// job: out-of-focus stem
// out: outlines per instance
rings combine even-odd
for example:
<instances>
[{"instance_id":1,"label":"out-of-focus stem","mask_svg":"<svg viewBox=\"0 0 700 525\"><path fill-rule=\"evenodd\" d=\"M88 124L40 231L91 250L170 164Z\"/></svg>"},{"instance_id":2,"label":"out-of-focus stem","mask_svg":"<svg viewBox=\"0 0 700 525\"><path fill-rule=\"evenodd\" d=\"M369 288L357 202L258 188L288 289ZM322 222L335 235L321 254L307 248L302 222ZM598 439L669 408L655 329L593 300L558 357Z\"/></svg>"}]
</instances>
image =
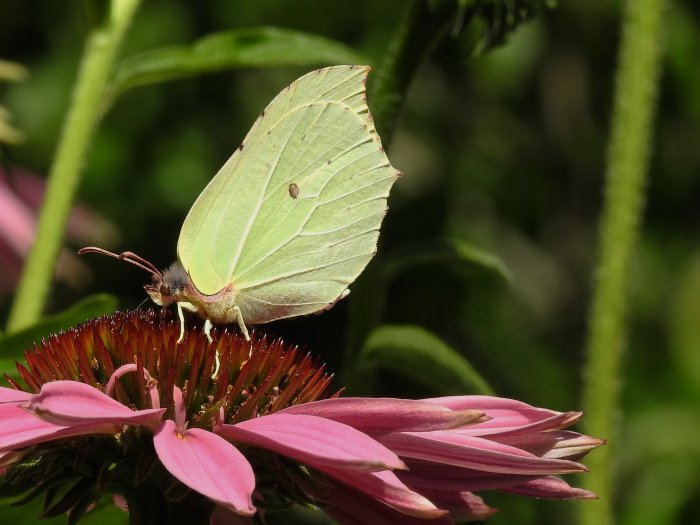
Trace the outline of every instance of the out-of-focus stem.
<instances>
[{"instance_id":1,"label":"out-of-focus stem","mask_svg":"<svg viewBox=\"0 0 700 525\"><path fill-rule=\"evenodd\" d=\"M581 525L610 525L614 524L613 505L614 459L617 455L616 428L619 412L622 358L626 344L626 314L632 258L638 236L645 197L645 182L651 151L651 135L655 111L659 79L664 0L626 0L624 9L622 41L620 46L606 175L604 205L601 218L598 260L590 318L588 349L583 397L585 433L608 439L608 444L591 454L586 462L592 471L582 479L586 487L599 495L601 499L580 504Z\"/></svg>"},{"instance_id":2,"label":"out-of-focus stem","mask_svg":"<svg viewBox=\"0 0 700 525\"><path fill-rule=\"evenodd\" d=\"M9 317L7 331L14 331L32 324L41 316L46 300L71 207L79 184L85 155L91 138L101 115L105 89L114 59L140 0L113 0L109 20L106 25L93 31L88 38L79 73L55 156L50 170L44 202L39 215L35 241L27 259Z\"/></svg>"}]
</instances>

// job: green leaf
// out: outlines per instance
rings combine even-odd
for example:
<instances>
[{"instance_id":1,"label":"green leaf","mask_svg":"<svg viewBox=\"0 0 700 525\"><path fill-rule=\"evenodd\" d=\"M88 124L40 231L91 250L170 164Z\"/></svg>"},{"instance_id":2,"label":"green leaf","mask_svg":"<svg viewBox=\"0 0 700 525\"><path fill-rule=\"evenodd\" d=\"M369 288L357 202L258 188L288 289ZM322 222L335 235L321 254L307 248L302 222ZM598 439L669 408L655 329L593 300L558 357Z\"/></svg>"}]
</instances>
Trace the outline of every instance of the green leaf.
<instances>
[{"instance_id":1,"label":"green leaf","mask_svg":"<svg viewBox=\"0 0 700 525\"><path fill-rule=\"evenodd\" d=\"M523 24L531 20L546 9L554 7L557 3L553 0L460 0L460 9L465 26L461 31L463 45L467 53L473 56L477 56L505 43L508 37Z\"/></svg>"},{"instance_id":2,"label":"green leaf","mask_svg":"<svg viewBox=\"0 0 700 525\"><path fill-rule=\"evenodd\" d=\"M696 253L689 261L685 269L681 274L674 289L668 320L669 324L670 354L675 363L679 376L686 380L686 384L696 396L700 391L700 253Z\"/></svg>"},{"instance_id":3,"label":"green leaf","mask_svg":"<svg viewBox=\"0 0 700 525\"><path fill-rule=\"evenodd\" d=\"M117 307L117 299L109 294L98 294L86 298L64 311L44 318L35 325L13 333L3 335L0 339L0 371L8 372L14 369L14 362L23 359L24 351L43 338L51 334L98 316L114 312Z\"/></svg>"},{"instance_id":4,"label":"green leaf","mask_svg":"<svg viewBox=\"0 0 700 525\"><path fill-rule=\"evenodd\" d=\"M366 64L366 59L348 47L336 41L307 33L272 27L261 27L211 34L188 46L172 46L150 50L126 59L115 68L110 88L111 101L127 90L137 86L190 77L210 72L247 67L300 66L322 64Z\"/></svg>"},{"instance_id":5,"label":"green leaf","mask_svg":"<svg viewBox=\"0 0 700 525\"><path fill-rule=\"evenodd\" d=\"M359 356L358 363L389 369L428 387L441 394L475 393L484 394L493 394L493 390L464 357L437 336L422 328L410 325L383 325L373 331L368 338Z\"/></svg>"},{"instance_id":6,"label":"green leaf","mask_svg":"<svg viewBox=\"0 0 700 525\"><path fill-rule=\"evenodd\" d=\"M512 275L503 261L496 255L472 244L456 239L449 239L430 243L422 243L408 246L390 255L385 263L386 276L391 277L410 267L423 264L462 264L475 265L494 272L508 282L512 282Z\"/></svg>"}]
</instances>

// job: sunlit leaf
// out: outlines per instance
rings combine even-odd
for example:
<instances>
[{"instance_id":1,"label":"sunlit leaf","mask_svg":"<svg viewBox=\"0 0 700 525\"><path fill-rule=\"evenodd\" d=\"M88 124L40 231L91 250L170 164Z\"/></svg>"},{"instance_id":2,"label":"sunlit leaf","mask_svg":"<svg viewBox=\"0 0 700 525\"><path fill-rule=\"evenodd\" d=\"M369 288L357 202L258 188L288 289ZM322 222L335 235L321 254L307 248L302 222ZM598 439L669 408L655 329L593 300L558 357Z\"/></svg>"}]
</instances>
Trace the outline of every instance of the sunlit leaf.
<instances>
[{"instance_id":1,"label":"sunlit leaf","mask_svg":"<svg viewBox=\"0 0 700 525\"><path fill-rule=\"evenodd\" d=\"M421 243L408 246L390 255L385 263L385 274L390 277L413 266L425 264L462 264L473 265L494 272L508 282L512 281L512 275L503 261L495 254L467 242L455 239L449 239L428 243Z\"/></svg>"},{"instance_id":2,"label":"sunlit leaf","mask_svg":"<svg viewBox=\"0 0 700 525\"><path fill-rule=\"evenodd\" d=\"M169 81L221 70L250 67L297 66L324 64L357 64L366 63L366 59L345 45L324 37L296 31L271 27L262 27L211 34L188 46L171 46L150 50L126 59L116 67L111 83L110 91L112 100L128 89L142 85Z\"/></svg>"},{"instance_id":3,"label":"sunlit leaf","mask_svg":"<svg viewBox=\"0 0 700 525\"><path fill-rule=\"evenodd\" d=\"M14 362L23 359L23 352L34 343L39 341L50 334L70 327L94 317L114 312L117 307L117 299L109 294L98 294L86 298L64 311L44 318L36 324L20 331L9 334L5 334L0 339L0 371L8 372L14 369Z\"/></svg>"},{"instance_id":4,"label":"sunlit leaf","mask_svg":"<svg viewBox=\"0 0 700 525\"><path fill-rule=\"evenodd\" d=\"M408 325L384 325L372 331L359 357L359 365L368 365L391 370L431 389L438 394L462 394L466 393L493 394L492 389L464 357L437 336L420 327Z\"/></svg>"}]
</instances>

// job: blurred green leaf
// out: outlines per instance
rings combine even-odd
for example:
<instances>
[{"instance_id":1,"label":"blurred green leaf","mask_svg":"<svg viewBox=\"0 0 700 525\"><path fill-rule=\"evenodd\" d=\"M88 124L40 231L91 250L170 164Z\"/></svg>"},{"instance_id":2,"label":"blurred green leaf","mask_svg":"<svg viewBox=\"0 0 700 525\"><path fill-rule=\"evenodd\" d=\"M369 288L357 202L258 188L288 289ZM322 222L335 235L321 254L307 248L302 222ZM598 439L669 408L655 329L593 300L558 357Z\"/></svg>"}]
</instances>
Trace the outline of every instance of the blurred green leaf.
<instances>
[{"instance_id":1,"label":"blurred green leaf","mask_svg":"<svg viewBox=\"0 0 700 525\"><path fill-rule=\"evenodd\" d=\"M392 277L410 267L425 264L462 264L475 265L494 272L508 282L512 282L512 275L503 261L496 255L472 244L458 239L449 239L426 243L421 243L405 247L391 254L385 262L385 272L388 277Z\"/></svg>"},{"instance_id":2,"label":"blurred green leaf","mask_svg":"<svg viewBox=\"0 0 700 525\"><path fill-rule=\"evenodd\" d=\"M700 478L700 442L697 438L700 433L700 419L696 405L686 405L666 400L664 404L627 416L622 438L624 442L618 461L622 475L620 485L625 487L619 522L623 525L648 525L682 523L684 512L697 494Z\"/></svg>"},{"instance_id":3,"label":"blurred green leaf","mask_svg":"<svg viewBox=\"0 0 700 525\"><path fill-rule=\"evenodd\" d=\"M389 369L428 387L441 394L469 393L493 394L492 389L464 357L437 336L422 328L410 325L383 325L373 331L370 335L359 356L359 363Z\"/></svg>"},{"instance_id":4,"label":"blurred green leaf","mask_svg":"<svg viewBox=\"0 0 700 525\"><path fill-rule=\"evenodd\" d=\"M39 519L42 511L43 502L39 498L20 506L13 506L12 504L17 498L15 497L0 499L0 508L2 508L2 518L0 518L0 523L5 524L11 523L17 525L33 523L40 523L43 525L64 525L66 520L65 516L49 518Z\"/></svg>"},{"instance_id":5,"label":"blurred green leaf","mask_svg":"<svg viewBox=\"0 0 700 525\"><path fill-rule=\"evenodd\" d=\"M127 90L137 86L174 80L227 69L247 67L297 66L320 64L353 64L364 63L368 60L343 44L327 38L302 32L272 27L262 27L211 34L188 46L170 46L147 51L126 59L116 67L110 86L111 102Z\"/></svg>"},{"instance_id":6,"label":"blurred green leaf","mask_svg":"<svg viewBox=\"0 0 700 525\"><path fill-rule=\"evenodd\" d=\"M25 350L48 335L73 326L89 319L115 311L117 307L117 298L107 294L96 294L80 301L65 311L46 317L36 324L20 331L4 335L0 339L0 370L7 372L14 369L14 362L22 359Z\"/></svg>"},{"instance_id":7,"label":"blurred green leaf","mask_svg":"<svg viewBox=\"0 0 700 525\"><path fill-rule=\"evenodd\" d=\"M466 26L461 37L465 51L472 56L477 56L505 43L508 37L523 24L531 20L545 9L556 5L556 0L460 0L460 9Z\"/></svg>"},{"instance_id":8,"label":"blurred green leaf","mask_svg":"<svg viewBox=\"0 0 700 525\"><path fill-rule=\"evenodd\" d=\"M697 393L700 389L700 254L691 259L679 280L675 290L672 306L669 310L670 349L679 373L687 379L687 384Z\"/></svg>"}]
</instances>

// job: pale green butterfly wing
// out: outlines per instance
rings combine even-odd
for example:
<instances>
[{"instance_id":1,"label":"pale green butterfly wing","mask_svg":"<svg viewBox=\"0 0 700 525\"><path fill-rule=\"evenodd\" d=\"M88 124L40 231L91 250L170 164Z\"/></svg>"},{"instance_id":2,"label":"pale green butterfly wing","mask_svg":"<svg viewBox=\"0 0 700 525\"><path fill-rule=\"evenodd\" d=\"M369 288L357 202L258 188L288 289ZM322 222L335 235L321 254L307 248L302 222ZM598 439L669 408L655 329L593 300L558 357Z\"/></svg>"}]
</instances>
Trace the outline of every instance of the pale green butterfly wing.
<instances>
[{"instance_id":1,"label":"pale green butterfly wing","mask_svg":"<svg viewBox=\"0 0 700 525\"><path fill-rule=\"evenodd\" d=\"M259 117L242 144L216 175L195 202L183 225L178 244L178 257L199 291L210 296L231 285L245 323L260 323L319 311L337 301L374 255L389 191L398 175L384 153L366 104L365 83L369 67L337 66L314 71L298 79L276 97Z\"/></svg>"}]
</instances>

